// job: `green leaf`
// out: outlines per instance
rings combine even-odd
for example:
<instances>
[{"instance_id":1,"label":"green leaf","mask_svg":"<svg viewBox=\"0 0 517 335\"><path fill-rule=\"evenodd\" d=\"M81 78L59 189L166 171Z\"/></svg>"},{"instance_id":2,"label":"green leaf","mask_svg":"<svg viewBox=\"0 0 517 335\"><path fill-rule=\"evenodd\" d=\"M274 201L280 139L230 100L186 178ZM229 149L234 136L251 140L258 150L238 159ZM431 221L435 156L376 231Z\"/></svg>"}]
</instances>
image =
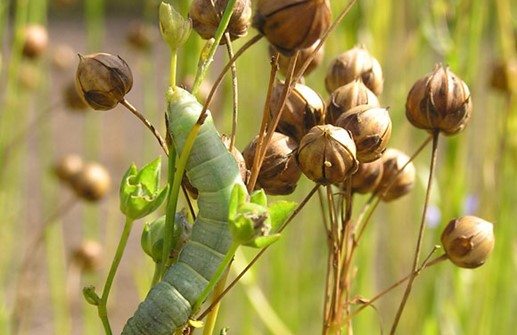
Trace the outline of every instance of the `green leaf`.
<instances>
[{"instance_id":1,"label":"green leaf","mask_svg":"<svg viewBox=\"0 0 517 335\"><path fill-rule=\"evenodd\" d=\"M266 207L267 207L267 197L263 189L259 189L261 190L254 191L250 196L250 202L253 203Z\"/></svg>"},{"instance_id":2,"label":"green leaf","mask_svg":"<svg viewBox=\"0 0 517 335\"><path fill-rule=\"evenodd\" d=\"M247 196L247 191L245 187L241 184L237 183L233 188L230 200L229 209L229 220L232 220L235 216L239 207L240 206L246 202Z\"/></svg>"},{"instance_id":3,"label":"green leaf","mask_svg":"<svg viewBox=\"0 0 517 335\"><path fill-rule=\"evenodd\" d=\"M280 201L271 205L268 209L271 222L271 232L276 233L288 218L292 214L296 207L297 203L289 201Z\"/></svg>"}]
</instances>

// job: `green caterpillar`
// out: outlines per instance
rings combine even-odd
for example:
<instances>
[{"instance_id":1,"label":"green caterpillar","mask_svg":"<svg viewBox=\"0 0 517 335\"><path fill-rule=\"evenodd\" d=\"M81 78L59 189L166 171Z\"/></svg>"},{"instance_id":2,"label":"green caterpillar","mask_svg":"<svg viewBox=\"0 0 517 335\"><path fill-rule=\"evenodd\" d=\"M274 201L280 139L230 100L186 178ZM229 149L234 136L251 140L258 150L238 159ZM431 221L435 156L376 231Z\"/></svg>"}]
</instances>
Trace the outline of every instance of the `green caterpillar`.
<instances>
[{"instance_id":1,"label":"green caterpillar","mask_svg":"<svg viewBox=\"0 0 517 335\"><path fill-rule=\"evenodd\" d=\"M133 317L128 320L122 332L123 335L170 335L179 328L184 326L193 312L192 307L196 302L221 263L232 242L232 238L227 226L229 205L233 187L238 183L243 184L236 161L221 141L210 114L209 113L195 141L186 166L187 175L191 183L199 192L198 202L199 212L193 227L191 238L182 251L177 262L171 266L161 281L151 289L146 298L139 306ZM182 152L187 137L201 113L202 107L190 93L180 88L168 91L168 108L169 132L178 153Z\"/></svg>"}]
</instances>

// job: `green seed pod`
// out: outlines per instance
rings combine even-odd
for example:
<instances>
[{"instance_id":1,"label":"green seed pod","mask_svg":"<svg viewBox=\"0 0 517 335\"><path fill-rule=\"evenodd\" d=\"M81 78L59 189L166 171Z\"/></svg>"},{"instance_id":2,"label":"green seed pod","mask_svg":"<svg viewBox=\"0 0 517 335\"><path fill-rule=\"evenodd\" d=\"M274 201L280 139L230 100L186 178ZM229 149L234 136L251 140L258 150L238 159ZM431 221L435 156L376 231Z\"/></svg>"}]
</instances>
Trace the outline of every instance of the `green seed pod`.
<instances>
[{"instance_id":1,"label":"green seed pod","mask_svg":"<svg viewBox=\"0 0 517 335\"><path fill-rule=\"evenodd\" d=\"M106 195L110 188L111 180L109 173L102 165L93 162L84 164L82 168L70 181L72 187L78 196L83 199L89 201L97 201L101 199Z\"/></svg>"},{"instance_id":2,"label":"green seed pod","mask_svg":"<svg viewBox=\"0 0 517 335\"><path fill-rule=\"evenodd\" d=\"M369 89L366 86L361 80L357 79L347 84L339 87L332 92L326 113L326 123L330 124L337 125L336 120L343 114L350 109L356 106L363 105L379 106L379 102L377 96Z\"/></svg>"},{"instance_id":3,"label":"green seed pod","mask_svg":"<svg viewBox=\"0 0 517 335\"><path fill-rule=\"evenodd\" d=\"M296 84L288 97L281 115L276 131L287 135L299 142L304 135L315 125L323 124L325 109L325 103L320 95L306 85ZM270 119L273 119L279 109L283 91L285 87L284 82L276 81L271 94L270 107Z\"/></svg>"},{"instance_id":4,"label":"green seed pod","mask_svg":"<svg viewBox=\"0 0 517 335\"><path fill-rule=\"evenodd\" d=\"M313 127L302 139L296 157L301 170L310 179L317 183L324 184L339 184L349 177L357 170L358 162L356 158L356 146L349 132L342 128L331 125L321 125Z\"/></svg>"},{"instance_id":5,"label":"green seed pod","mask_svg":"<svg viewBox=\"0 0 517 335\"><path fill-rule=\"evenodd\" d=\"M214 37L222 16L228 4L228 0L194 0L191 5L189 13L194 30L204 39L209 39ZM251 0L236 0L227 30L232 40L242 37L246 35L251 22ZM225 39L221 39L221 44L225 44Z\"/></svg>"},{"instance_id":6,"label":"green seed pod","mask_svg":"<svg viewBox=\"0 0 517 335\"><path fill-rule=\"evenodd\" d=\"M406 116L412 125L418 128L430 131L438 130L442 132L446 135L452 135L457 133L464 129L470 119L472 111L472 105L470 93L468 86L445 66L437 64L433 72L416 81L409 92L406 103Z\"/></svg>"},{"instance_id":7,"label":"green seed pod","mask_svg":"<svg viewBox=\"0 0 517 335\"><path fill-rule=\"evenodd\" d=\"M259 30L278 51L287 56L293 55L296 50L307 48L315 43L329 27L332 15L329 0L259 0L253 22L253 26Z\"/></svg>"},{"instance_id":8,"label":"green seed pod","mask_svg":"<svg viewBox=\"0 0 517 335\"><path fill-rule=\"evenodd\" d=\"M378 186L382 178L383 172L383 163L381 159L380 159L367 163L359 163L358 169L352 176L352 191L357 193L364 194L370 193L374 191Z\"/></svg>"},{"instance_id":9,"label":"green seed pod","mask_svg":"<svg viewBox=\"0 0 517 335\"><path fill-rule=\"evenodd\" d=\"M414 187L416 175L414 164L411 162L406 165L409 160L409 157L397 149L393 149L389 148L382 156L381 159L383 163L383 171L382 178L375 192L375 193L379 195L383 201L388 202L399 198L408 193ZM400 171L405 166L404 170Z\"/></svg>"},{"instance_id":10,"label":"green seed pod","mask_svg":"<svg viewBox=\"0 0 517 335\"><path fill-rule=\"evenodd\" d=\"M361 105L352 108L338 118L336 125L350 131L353 139L356 145L356 153L357 159L361 162L370 162L379 159L387 147L391 134L392 125L388 110L385 108L368 105Z\"/></svg>"},{"instance_id":11,"label":"green seed pod","mask_svg":"<svg viewBox=\"0 0 517 335\"><path fill-rule=\"evenodd\" d=\"M297 61L295 67L294 73L297 74L305 62L314 52L316 48L320 42L319 38L314 44L309 47L300 50L298 56ZM303 74L305 76L309 75L312 71L320 65L323 59L324 54L324 50L323 45L316 53L314 57L308 66ZM278 63L279 71L282 75L286 76L287 75L290 59L291 58L280 53ZM277 52L274 46L269 45L269 53L271 57Z\"/></svg>"},{"instance_id":12,"label":"green seed pod","mask_svg":"<svg viewBox=\"0 0 517 335\"><path fill-rule=\"evenodd\" d=\"M487 258L493 249L495 241L493 229L493 224L480 218L473 216L464 216L450 221L444 230L441 236L441 241L447 256L456 265L463 268L476 268L484 264Z\"/></svg>"},{"instance_id":13,"label":"green seed pod","mask_svg":"<svg viewBox=\"0 0 517 335\"><path fill-rule=\"evenodd\" d=\"M85 56L79 55L80 61L76 73L76 82L77 90L81 93L84 100L92 108L96 110L109 110L114 108L117 104L123 100L125 95L131 90L133 81L132 73L127 63L120 57L105 53L97 53Z\"/></svg>"},{"instance_id":14,"label":"green seed pod","mask_svg":"<svg viewBox=\"0 0 517 335\"><path fill-rule=\"evenodd\" d=\"M335 57L329 66L325 79L325 83L328 93L331 93L339 87L347 84L357 79L362 80L367 87L377 96L381 94L383 90L383 76L382 69L378 61L362 46L357 46Z\"/></svg>"},{"instance_id":15,"label":"green seed pod","mask_svg":"<svg viewBox=\"0 0 517 335\"><path fill-rule=\"evenodd\" d=\"M275 132L267 149L266 154L257 179L257 188L263 188L266 193L272 195L285 195L293 193L301 176L301 172L296 163L294 153L297 147L296 141L286 135ZM243 155L247 165L250 169L252 167L258 142L258 136L256 136L252 142L243 150Z\"/></svg>"}]
</instances>

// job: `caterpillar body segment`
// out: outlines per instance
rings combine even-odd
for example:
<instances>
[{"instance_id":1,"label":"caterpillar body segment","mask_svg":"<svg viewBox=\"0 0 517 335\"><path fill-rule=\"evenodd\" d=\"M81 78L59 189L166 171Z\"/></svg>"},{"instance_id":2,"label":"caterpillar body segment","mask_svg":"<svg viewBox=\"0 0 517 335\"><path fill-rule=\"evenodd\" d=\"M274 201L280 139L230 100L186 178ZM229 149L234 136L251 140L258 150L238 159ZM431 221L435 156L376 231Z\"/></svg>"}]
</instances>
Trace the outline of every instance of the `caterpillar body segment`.
<instances>
[{"instance_id":1,"label":"caterpillar body segment","mask_svg":"<svg viewBox=\"0 0 517 335\"><path fill-rule=\"evenodd\" d=\"M123 330L122 335L170 335L179 328L184 326L193 312L192 308L212 278L232 243L232 238L227 226L229 205L233 186L238 183L243 184L236 161L221 141L210 114L209 113L196 138L186 166L187 175L191 183L199 191L198 202L199 212L193 226L191 237L180 254L177 262L170 267L162 281L153 287L145 299L139 306L133 317L129 319ZM182 152L187 136L199 117L202 107L191 94L179 87L168 91L168 130L178 154Z\"/></svg>"}]
</instances>

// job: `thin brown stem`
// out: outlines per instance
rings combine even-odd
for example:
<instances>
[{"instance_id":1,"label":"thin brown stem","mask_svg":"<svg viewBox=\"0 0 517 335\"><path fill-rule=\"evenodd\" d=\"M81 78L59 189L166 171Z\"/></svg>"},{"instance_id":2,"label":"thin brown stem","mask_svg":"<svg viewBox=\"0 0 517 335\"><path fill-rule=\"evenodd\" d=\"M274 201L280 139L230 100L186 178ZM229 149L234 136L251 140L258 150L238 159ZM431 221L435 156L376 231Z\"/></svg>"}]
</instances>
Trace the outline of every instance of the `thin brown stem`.
<instances>
[{"instance_id":1,"label":"thin brown stem","mask_svg":"<svg viewBox=\"0 0 517 335\"><path fill-rule=\"evenodd\" d=\"M232 124L232 128L231 132L230 141L229 151L232 152L235 145L235 141L237 128L238 118L238 92L237 71L236 67L235 62L231 64L232 84L232 97L233 97L232 101L233 105ZM227 31L224 35L225 40L228 54L230 59L233 58L234 54L231 41L230 36Z\"/></svg>"},{"instance_id":2,"label":"thin brown stem","mask_svg":"<svg viewBox=\"0 0 517 335\"><path fill-rule=\"evenodd\" d=\"M432 188L432 183L436 165L437 153L439 134L439 130L435 129L433 132L433 143L431 157L431 162L428 181L427 188L419 231L412 268L411 274L408 281L402 300L400 304L391 329L390 334L394 335L409 296L410 295L413 283L418 273L416 272L418 265L424 236L427 210L429 205Z\"/></svg>"},{"instance_id":3,"label":"thin brown stem","mask_svg":"<svg viewBox=\"0 0 517 335\"><path fill-rule=\"evenodd\" d=\"M124 106L138 118L152 133L158 141L161 147L167 156L169 155L168 148L165 141L160 134L156 128L131 104L124 98L120 103Z\"/></svg>"}]
</instances>

